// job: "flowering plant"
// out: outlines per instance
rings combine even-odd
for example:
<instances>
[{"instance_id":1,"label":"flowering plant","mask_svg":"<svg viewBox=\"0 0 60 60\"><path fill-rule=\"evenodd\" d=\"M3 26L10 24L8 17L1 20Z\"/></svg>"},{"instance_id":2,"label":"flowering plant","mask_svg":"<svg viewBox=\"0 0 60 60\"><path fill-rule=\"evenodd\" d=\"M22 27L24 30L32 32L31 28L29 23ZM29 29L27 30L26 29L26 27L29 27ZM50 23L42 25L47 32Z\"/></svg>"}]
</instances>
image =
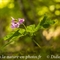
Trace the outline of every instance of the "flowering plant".
<instances>
[{"instance_id":1,"label":"flowering plant","mask_svg":"<svg viewBox=\"0 0 60 60\"><path fill-rule=\"evenodd\" d=\"M12 16L11 19L12 17L11 28L18 28L24 21L24 19L20 19L20 17L17 22L16 19L15 20Z\"/></svg>"},{"instance_id":2,"label":"flowering plant","mask_svg":"<svg viewBox=\"0 0 60 60\"><path fill-rule=\"evenodd\" d=\"M55 22L51 20L48 18L47 17L45 14L41 21L37 24L37 27L35 24L27 26L26 27L23 23L26 21L24 19L18 18L20 19L15 19L12 17L11 16L12 19L11 24L11 28L15 30L9 34L3 38L5 39L3 40L8 40L9 41L5 46L12 42L13 41L14 41L19 38L24 36L28 35L33 38L35 34L36 37L36 32L41 29L45 29L49 27L50 26L55 23ZM20 28L20 25L23 25L24 27L25 28ZM39 46L36 42L35 40L33 41Z\"/></svg>"}]
</instances>

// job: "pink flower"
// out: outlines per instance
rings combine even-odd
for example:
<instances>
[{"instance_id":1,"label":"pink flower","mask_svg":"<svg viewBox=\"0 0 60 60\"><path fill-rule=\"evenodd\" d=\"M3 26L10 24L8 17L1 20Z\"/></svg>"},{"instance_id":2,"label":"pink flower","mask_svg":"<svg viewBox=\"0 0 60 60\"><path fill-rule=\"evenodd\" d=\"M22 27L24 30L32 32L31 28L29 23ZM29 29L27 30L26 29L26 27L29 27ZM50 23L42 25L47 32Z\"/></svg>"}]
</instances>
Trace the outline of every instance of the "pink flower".
<instances>
[{"instance_id":1,"label":"pink flower","mask_svg":"<svg viewBox=\"0 0 60 60\"><path fill-rule=\"evenodd\" d=\"M18 28L19 27L19 23L17 22L18 23L13 23L12 21L11 26L11 28Z\"/></svg>"},{"instance_id":2,"label":"pink flower","mask_svg":"<svg viewBox=\"0 0 60 60\"><path fill-rule=\"evenodd\" d=\"M12 16L11 18L12 18L11 24L11 28L15 29L13 28L19 28L19 27L24 21L24 19L20 19L20 17L18 21L16 21L16 18L15 20Z\"/></svg>"},{"instance_id":3,"label":"pink flower","mask_svg":"<svg viewBox=\"0 0 60 60\"><path fill-rule=\"evenodd\" d=\"M20 19L19 17L19 24L22 24L24 21L24 19Z\"/></svg>"}]
</instances>

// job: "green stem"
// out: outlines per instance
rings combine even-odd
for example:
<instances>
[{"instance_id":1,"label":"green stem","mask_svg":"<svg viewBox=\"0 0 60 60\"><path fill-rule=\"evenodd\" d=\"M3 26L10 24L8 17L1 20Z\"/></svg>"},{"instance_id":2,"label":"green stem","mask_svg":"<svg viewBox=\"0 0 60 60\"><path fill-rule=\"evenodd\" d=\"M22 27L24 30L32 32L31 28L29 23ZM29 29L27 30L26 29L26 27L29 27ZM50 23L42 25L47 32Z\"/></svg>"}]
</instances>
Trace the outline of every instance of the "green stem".
<instances>
[{"instance_id":1,"label":"green stem","mask_svg":"<svg viewBox=\"0 0 60 60\"><path fill-rule=\"evenodd\" d=\"M22 24L24 27L26 30L26 26L23 24Z\"/></svg>"},{"instance_id":2,"label":"green stem","mask_svg":"<svg viewBox=\"0 0 60 60\"><path fill-rule=\"evenodd\" d=\"M0 50L3 51L6 46L12 42L14 42L12 41L14 40L10 41L4 45L2 46Z\"/></svg>"},{"instance_id":3,"label":"green stem","mask_svg":"<svg viewBox=\"0 0 60 60\"><path fill-rule=\"evenodd\" d=\"M33 40L36 45L40 48L42 47L34 40Z\"/></svg>"}]
</instances>

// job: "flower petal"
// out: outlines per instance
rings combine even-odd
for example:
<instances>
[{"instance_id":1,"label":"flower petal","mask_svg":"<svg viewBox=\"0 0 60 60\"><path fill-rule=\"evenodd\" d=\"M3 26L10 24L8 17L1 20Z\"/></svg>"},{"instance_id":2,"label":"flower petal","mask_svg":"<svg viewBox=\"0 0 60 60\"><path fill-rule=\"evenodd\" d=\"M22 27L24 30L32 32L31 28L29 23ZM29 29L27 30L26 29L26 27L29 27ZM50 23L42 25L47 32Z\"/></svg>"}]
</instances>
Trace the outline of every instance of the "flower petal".
<instances>
[{"instance_id":1,"label":"flower petal","mask_svg":"<svg viewBox=\"0 0 60 60\"><path fill-rule=\"evenodd\" d=\"M19 17L19 24L22 24L24 21L24 19L20 19Z\"/></svg>"}]
</instances>

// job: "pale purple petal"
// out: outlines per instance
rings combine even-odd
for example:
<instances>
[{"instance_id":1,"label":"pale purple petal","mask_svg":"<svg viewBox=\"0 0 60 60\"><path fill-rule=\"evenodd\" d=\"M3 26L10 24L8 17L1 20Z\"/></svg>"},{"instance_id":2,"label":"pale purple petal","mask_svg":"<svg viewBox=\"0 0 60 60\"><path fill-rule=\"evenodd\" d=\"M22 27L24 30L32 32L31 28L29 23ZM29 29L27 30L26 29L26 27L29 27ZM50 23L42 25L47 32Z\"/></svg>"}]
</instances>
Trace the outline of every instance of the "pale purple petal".
<instances>
[{"instance_id":1,"label":"pale purple petal","mask_svg":"<svg viewBox=\"0 0 60 60\"><path fill-rule=\"evenodd\" d=\"M19 23L18 21L17 23L18 27L17 25L18 28L20 24Z\"/></svg>"},{"instance_id":2,"label":"pale purple petal","mask_svg":"<svg viewBox=\"0 0 60 60\"><path fill-rule=\"evenodd\" d=\"M19 24L22 24L24 21L24 19L20 19L19 17L18 22L16 21L17 20L12 17L11 18L12 18L11 24L11 28L14 28L12 29L17 28L21 25Z\"/></svg>"},{"instance_id":3,"label":"pale purple petal","mask_svg":"<svg viewBox=\"0 0 60 60\"><path fill-rule=\"evenodd\" d=\"M19 24L17 22L15 25L15 28L18 28L19 26Z\"/></svg>"},{"instance_id":4,"label":"pale purple petal","mask_svg":"<svg viewBox=\"0 0 60 60\"><path fill-rule=\"evenodd\" d=\"M19 23L18 22L16 23L11 23L11 28L18 28L19 27Z\"/></svg>"},{"instance_id":5,"label":"pale purple petal","mask_svg":"<svg viewBox=\"0 0 60 60\"><path fill-rule=\"evenodd\" d=\"M11 28L15 28L15 26L11 24Z\"/></svg>"},{"instance_id":6,"label":"pale purple petal","mask_svg":"<svg viewBox=\"0 0 60 60\"><path fill-rule=\"evenodd\" d=\"M24 21L24 19L20 19L19 17L19 24L22 24Z\"/></svg>"}]
</instances>

